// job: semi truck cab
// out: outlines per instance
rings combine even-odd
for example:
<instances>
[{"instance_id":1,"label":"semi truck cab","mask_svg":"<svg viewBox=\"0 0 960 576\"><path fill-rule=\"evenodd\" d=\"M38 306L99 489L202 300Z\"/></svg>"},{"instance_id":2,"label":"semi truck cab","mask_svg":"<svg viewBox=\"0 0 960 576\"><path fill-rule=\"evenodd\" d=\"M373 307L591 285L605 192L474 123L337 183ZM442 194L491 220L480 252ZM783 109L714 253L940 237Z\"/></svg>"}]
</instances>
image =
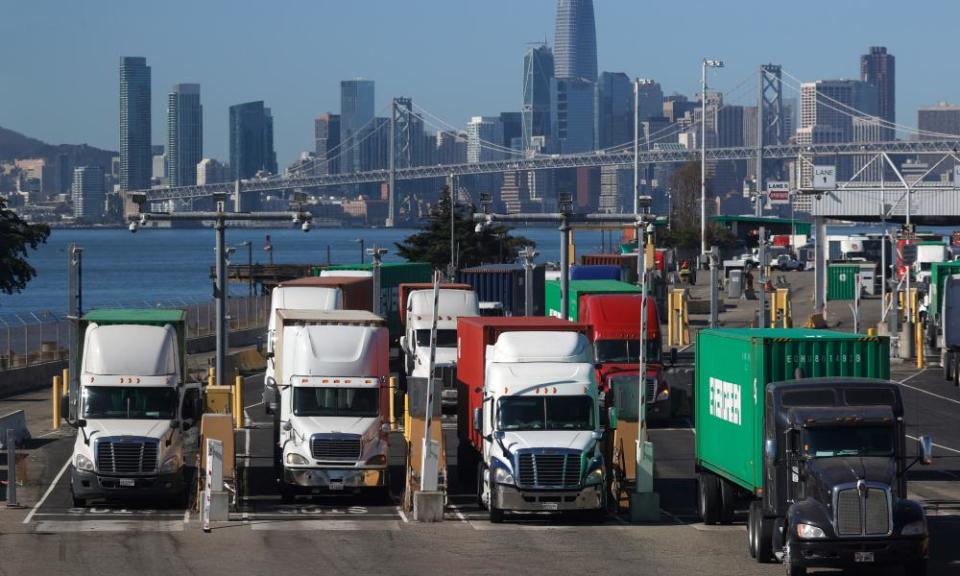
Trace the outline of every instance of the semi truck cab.
<instances>
[{"instance_id":1,"label":"semi truck cab","mask_svg":"<svg viewBox=\"0 0 960 576\"><path fill-rule=\"evenodd\" d=\"M505 512L563 512L582 511L601 518L605 509L605 468L600 443L601 438L598 393L592 361L592 350L585 336L574 332L532 332L504 332L488 350L482 405L474 408L472 423L483 439L482 459L478 482L478 501L489 510L490 522L503 522Z\"/></svg>"},{"instance_id":2,"label":"semi truck cab","mask_svg":"<svg viewBox=\"0 0 960 576\"><path fill-rule=\"evenodd\" d=\"M469 289L451 289L439 288L437 338L435 358L435 370L439 372L443 383L441 397L443 406L456 406L457 400L456 375L457 349L457 321L459 317L480 316L476 293ZM405 358L405 367L408 380L428 378L430 354L430 336L432 324L434 297L433 290L424 288L409 292L405 313L405 333L399 342Z\"/></svg>"},{"instance_id":3,"label":"semi truck cab","mask_svg":"<svg viewBox=\"0 0 960 576\"><path fill-rule=\"evenodd\" d=\"M315 311L281 310L278 315L278 338L267 354L276 360L282 380L267 382L267 399L271 412L275 414L275 447L281 496L285 502L291 502L299 492L388 489L388 423L389 334L383 319L366 311Z\"/></svg>"},{"instance_id":4,"label":"semi truck cab","mask_svg":"<svg viewBox=\"0 0 960 576\"><path fill-rule=\"evenodd\" d=\"M161 497L182 506L186 498L184 473L187 462L191 462L199 442L197 422L202 413L200 383L183 383L182 340L173 325L110 324L110 321L136 321L135 311L123 311L111 318L111 311L96 311L84 318L87 324L83 336L76 425L78 429L73 451L70 484L74 507L85 507L90 499L126 497ZM175 323L182 319L182 311L147 311L143 314L155 323L166 313ZM101 326L95 319L105 321Z\"/></svg>"},{"instance_id":5,"label":"semi truck cab","mask_svg":"<svg viewBox=\"0 0 960 576\"><path fill-rule=\"evenodd\" d=\"M767 401L771 407L764 449L767 489L763 500L766 511L781 519L782 532L774 531L774 550L783 548L783 560L791 576L805 573L808 567L847 567L861 565L903 564L909 574L925 574L928 540L925 516L921 504L907 498L906 471L916 462L930 463L931 441L925 437L918 442L919 459L907 458L902 404L896 384L881 381L818 379L768 384Z\"/></svg>"}]
</instances>

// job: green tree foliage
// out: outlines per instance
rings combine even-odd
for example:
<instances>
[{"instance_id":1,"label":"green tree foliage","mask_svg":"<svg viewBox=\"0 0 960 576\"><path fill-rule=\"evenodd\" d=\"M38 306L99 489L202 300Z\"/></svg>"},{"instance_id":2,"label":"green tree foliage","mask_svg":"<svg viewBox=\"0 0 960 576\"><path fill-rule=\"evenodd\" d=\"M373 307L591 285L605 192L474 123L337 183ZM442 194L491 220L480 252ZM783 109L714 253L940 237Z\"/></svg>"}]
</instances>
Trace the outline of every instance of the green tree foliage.
<instances>
[{"instance_id":1,"label":"green tree foliage","mask_svg":"<svg viewBox=\"0 0 960 576\"><path fill-rule=\"evenodd\" d=\"M23 220L14 212L6 208L6 202L0 197L0 292L8 294L22 291L30 280L36 275L36 271L26 260L28 249L36 249L40 243L45 243L50 233L49 227L43 224L30 224Z\"/></svg>"},{"instance_id":2,"label":"green tree foliage","mask_svg":"<svg viewBox=\"0 0 960 576\"><path fill-rule=\"evenodd\" d=\"M457 264L460 269L487 263L510 263L515 262L521 249L526 246L535 246L535 242L522 236L511 236L508 226L496 224L484 227L480 232L476 232L476 223L472 220L473 206L468 211L466 207L457 206L454 212L454 235L457 252ZM446 187L441 199L431 212L428 221L420 231L395 244L399 255L409 261L429 262L437 269L445 270L450 261L450 239L451 205L449 192Z\"/></svg>"},{"instance_id":3,"label":"green tree foliage","mask_svg":"<svg viewBox=\"0 0 960 576\"><path fill-rule=\"evenodd\" d=\"M658 237L666 246L682 248L700 248L700 166L698 162L688 162L674 172L671 178L672 202L670 218L670 230L658 231ZM707 245L716 245L722 248L731 247L735 244L735 239L731 232L725 228L708 222L707 231ZM714 195L708 180L706 196L708 218L713 212Z\"/></svg>"}]
</instances>

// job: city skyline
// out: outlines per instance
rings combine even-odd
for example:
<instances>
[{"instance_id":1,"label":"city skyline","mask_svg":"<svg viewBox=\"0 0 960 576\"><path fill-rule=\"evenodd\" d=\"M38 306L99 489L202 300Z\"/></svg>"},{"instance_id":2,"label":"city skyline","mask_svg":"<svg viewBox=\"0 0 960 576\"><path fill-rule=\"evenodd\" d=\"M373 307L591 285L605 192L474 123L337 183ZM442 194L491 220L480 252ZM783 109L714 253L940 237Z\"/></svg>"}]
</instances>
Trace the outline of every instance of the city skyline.
<instances>
[{"instance_id":1,"label":"city skyline","mask_svg":"<svg viewBox=\"0 0 960 576\"><path fill-rule=\"evenodd\" d=\"M228 107L238 102L263 99L273 107L279 167L285 167L303 151L314 150L313 119L325 113L339 111L339 81L360 76L377 82L375 110L380 111L393 96L409 96L464 129L472 116L522 110L522 61L529 41L545 36L552 46L557 2L545 0L515 6L505 2L484 3L486 10L425 2L400 20L417 19L439 23L460 21L468 17L482 25L505 11L518 17L504 20L495 41L474 42L476 30L460 28L453 56L431 53L432 58L423 58L424 40L417 38L404 39L407 56L416 58L417 66L407 66L405 79L399 78L395 66L398 54L378 54L376 50L334 51L308 79L278 72L311 60L303 50L286 53L282 49L307 41L292 15L281 10L272 26L290 26L292 33L256 54L211 48L212 57L182 60L171 57L184 47L152 42L158 32L150 31L143 39L133 38L125 27L108 27L98 42L77 41L75 58L82 61L88 89L64 99L60 92L42 89L48 78L67 83L71 74L59 61L44 59L44 51L24 55L26 63L49 67L50 75L29 75L15 70L0 72L0 97L12 106L0 110L0 125L52 142L85 142L102 148L117 149L116 64L120 56L145 56L152 71L152 144L165 142L165 106L169 85L195 81L204 87L204 156L226 160L228 155ZM631 3L597 1L595 5L599 70L657 79L666 95L676 92L695 94L699 57L724 57L728 68L714 80L717 89L729 88L755 70L763 60L781 63L791 73L806 80L860 77L856 60L872 46L885 45L899 60L896 116L901 124L916 125L917 108L955 100L958 91L941 88L953 82L945 78L918 83L917 78L927 73L926 60L946 48L926 32L899 46L889 24L873 14L863 14L858 27L837 39L829 51L811 45L802 59L782 43L770 42L747 50L718 34L701 35L703 42L682 42L663 53L654 26L643 40L624 33L622 22L643 11ZM725 7L725 18L740 17L739 27L763 21L740 5ZM11 12L29 21L56 9L48 4L42 7L14 7ZM161 22L168 16L145 9L134 10L121 7L112 22L131 22L134 14L144 10ZM246 61L250 72L225 83L224 75ZM21 36L23 32L0 24L4 44ZM378 46L381 23L373 23L367 45ZM322 7L331 15L352 13L349 6L331 5ZM645 7L648 17L672 17L657 6ZM782 29L800 31L805 21L801 14ZM855 9L835 6L836 22ZM463 66L438 70L451 57ZM776 36L764 28L756 38L772 40ZM449 37L442 26L436 33L438 43ZM321 41L346 38L334 30ZM473 82L455 81L474 69ZM384 37L395 41L402 35L393 29ZM63 3L59 11L69 15L75 8ZM50 122L66 115L80 122ZM59 103L55 107L32 104L46 101ZM57 108L58 114L43 114L47 108ZM695 31L703 25L695 22L688 26ZM25 99L25 92L41 91ZM475 80L483 77L482 90ZM104 23L90 23L99 30ZM109 58L93 56L114 53Z\"/></svg>"}]
</instances>

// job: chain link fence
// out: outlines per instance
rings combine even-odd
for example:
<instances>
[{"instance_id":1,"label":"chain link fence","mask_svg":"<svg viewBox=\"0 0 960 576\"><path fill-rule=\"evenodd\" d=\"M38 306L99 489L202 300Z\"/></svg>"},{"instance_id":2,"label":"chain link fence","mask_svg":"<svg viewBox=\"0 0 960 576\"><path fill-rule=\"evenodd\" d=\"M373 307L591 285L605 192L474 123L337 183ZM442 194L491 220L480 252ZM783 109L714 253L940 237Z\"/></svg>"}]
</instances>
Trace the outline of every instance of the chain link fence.
<instances>
[{"instance_id":1,"label":"chain link fence","mask_svg":"<svg viewBox=\"0 0 960 576\"><path fill-rule=\"evenodd\" d=\"M0 314L0 371L26 367L49 362L67 361L69 350L69 322L66 315L46 310L37 312ZM150 301L131 301L93 306L96 308L141 308L180 309L186 311L186 337L190 339L214 334L216 329L216 313L215 302L177 298L172 300ZM265 296L229 298L227 302L227 312L230 330L235 331L266 326L270 309L270 296Z\"/></svg>"}]
</instances>

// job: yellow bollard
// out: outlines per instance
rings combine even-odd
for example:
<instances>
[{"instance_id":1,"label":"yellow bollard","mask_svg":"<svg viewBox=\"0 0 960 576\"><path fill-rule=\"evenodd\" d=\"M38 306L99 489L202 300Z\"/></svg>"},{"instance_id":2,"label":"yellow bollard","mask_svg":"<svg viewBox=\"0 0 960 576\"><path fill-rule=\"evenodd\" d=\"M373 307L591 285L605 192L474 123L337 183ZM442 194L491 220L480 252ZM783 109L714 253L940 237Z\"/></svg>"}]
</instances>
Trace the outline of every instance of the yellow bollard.
<instances>
[{"instance_id":1,"label":"yellow bollard","mask_svg":"<svg viewBox=\"0 0 960 576\"><path fill-rule=\"evenodd\" d=\"M238 429L243 427L244 421L244 416L243 412L244 408L243 399L243 389L244 377L237 375L235 379L233 398L233 407L235 427Z\"/></svg>"},{"instance_id":2,"label":"yellow bollard","mask_svg":"<svg viewBox=\"0 0 960 576\"><path fill-rule=\"evenodd\" d=\"M389 379L389 389L388 393L389 409L389 424L391 432L396 430L395 403L395 395L397 388L397 377L391 376Z\"/></svg>"},{"instance_id":3,"label":"yellow bollard","mask_svg":"<svg viewBox=\"0 0 960 576\"><path fill-rule=\"evenodd\" d=\"M213 367L209 367L208 370L208 379L207 377L208 382L208 386L215 386L216 384L215 373L215 368Z\"/></svg>"},{"instance_id":4,"label":"yellow bollard","mask_svg":"<svg viewBox=\"0 0 960 576\"><path fill-rule=\"evenodd\" d=\"M410 440L410 432L411 428L410 424L409 405L409 396L405 394L404 399L404 436L407 442L411 441Z\"/></svg>"},{"instance_id":5,"label":"yellow bollard","mask_svg":"<svg viewBox=\"0 0 960 576\"><path fill-rule=\"evenodd\" d=\"M62 386L62 390L66 391L69 387L69 369L66 368L62 370L62 377L61 382Z\"/></svg>"},{"instance_id":6,"label":"yellow bollard","mask_svg":"<svg viewBox=\"0 0 960 576\"><path fill-rule=\"evenodd\" d=\"M876 328L874 327L871 327L867 328L867 336L870 337L875 337L876 335Z\"/></svg>"},{"instance_id":7,"label":"yellow bollard","mask_svg":"<svg viewBox=\"0 0 960 576\"><path fill-rule=\"evenodd\" d=\"M52 387L53 419L52 430L59 430L61 417L61 392L60 377L55 375L52 379Z\"/></svg>"},{"instance_id":8,"label":"yellow bollard","mask_svg":"<svg viewBox=\"0 0 960 576\"><path fill-rule=\"evenodd\" d=\"M915 325L915 346L917 362L917 368L920 369L924 368L925 361L924 352L923 329L921 322L917 322Z\"/></svg>"}]
</instances>

